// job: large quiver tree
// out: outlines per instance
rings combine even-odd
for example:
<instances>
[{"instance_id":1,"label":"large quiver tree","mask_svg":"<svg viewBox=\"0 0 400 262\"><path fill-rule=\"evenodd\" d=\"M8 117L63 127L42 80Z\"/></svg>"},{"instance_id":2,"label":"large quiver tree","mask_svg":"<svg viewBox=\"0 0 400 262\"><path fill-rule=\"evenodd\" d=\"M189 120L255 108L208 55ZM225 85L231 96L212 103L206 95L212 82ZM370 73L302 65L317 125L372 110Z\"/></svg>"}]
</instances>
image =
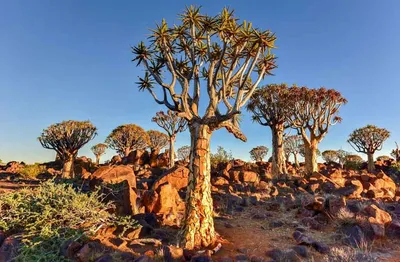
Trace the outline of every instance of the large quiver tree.
<instances>
[{"instance_id":1,"label":"large quiver tree","mask_svg":"<svg viewBox=\"0 0 400 262\"><path fill-rule=\"evenodd\" d=\"M179 117L177 113L173 111L169 110L166 114L162 111L156 113L156 116L152 118L152 121L162 128L167 132L169 139L169 167L172 168L175 162L175 151L174 147L176 139L177 134L186 130L187 126L187 122L185 118Z\"/></svg>"},{"instance_id":2,"label":"large quiver tree","mask_svg":"<svg viewBox=\"0 0 400 262\"><path fill-rule=\"evenodd\" d=\"M91 148L91 149L96 158L96 165L99 165L100 162L100 158L105 152L108 147L106 144L100 143L95 145Z\"/></svg>"},{"instance_id":3,"label":"large quiver tree","mask_svg":"<svg viewBox=\"0 0 400 262\"><path fill-rule=\"evenodd\" d=\"M116 150L118 154L126 158L132 151L140 149L145 149L150 143L148 135L144 129L134 124L124 124L126 125L121 125L114 129L106 139L105 143L112 149Z\"/></svg>"},{"instance_id":4,"label":"large quiver tree","mask_svg":"<svg viewBox=\"0 0 400 262\"><path fill-rule=\"evenodd\" d=\"M368 158L368 171L371 172L375 171L374 158L373 156L376 151L382 150L383 142L390 136L390 132L388 130L372 125L368 125L364 127L354 130L350 135L348 141L351 146L358 152L362 153L367 154Z\"/></svg>"},{"instance_id":5,"label":"large quiver tree","mask_svg":"<svg viewBox=\"0 0 400 262\"><path fill-rule=\"evenodd\" d=\"M284 148L283 143L284 130L289 127L287 120L288 118L287 114L289 113L288 106L289 105L288 101L289 95L287 84L270 84L255 91L248 104L247 109L252 112L253 116L252 115L253 120L264 126L269 126L272 133L272 172L275 177L287 173Z\"/></svg>"},{"instance_id":6,"label":"large quiver tree","mask_svg":"<svg viewBox=\"0 0 400 262\"><path fill-rule=\"evenodd\" d=\"M148 91L158 104L163 104L169 109L176 112L188 121L191 136L190 173L187 195L185 220L181 234L181 241L183 246L188 249L204 247L212 245L216 239L212 215L213 207L211 195L210 168L210 140L212 132L223 127L242 141L247 140L239 129L238 120L240 108L244 106L255 90L262 79L275 68L274 56L270 52L274 46L275 36L269 31L263 31L253 28L251 23L239 22L232 11L225 9L215 17L202 14L200 8L189 7L180 16L181 24L169 27L164 19L152 32L148 46L142 43L132 49L135 61L145 69L145 74L138 82L140 89ZM201 97L206 98L203 103L206 107L202 116L199 110ZM157 96L156 86L161 89Z\"/></svg>"},{"instance_id":7,"label":"large quiver tree","mask_svg":"<svg viewBox=\"0 0 400 262\"><path fill-rule=\"evenodd\" d=\"M339 110L342 105L347 103L346 99L342 97L341 93L333 89L317 88L319 89L311 89L304 87L292 86L289 91L290 95L289 103L290 102L291 111L288 115L288 121L291 125L291 127L297 129L298 134L302 136L304 146L305 170L307 174L318 171L317 158L317 153L318 145L328 132L330 126L334 125L342 121L338 114Z\"/></svg>"},{"instance_id":8,"label":"large quiver tree","mask_svg":"<svg viewBox=\"0 0 400 262\"><path fill-rule=\"evenodd\" d=\"M42 146L47 149L51 149L56 151L63 163L62 178L70 178L74 177L74 161L78 153L78 150L81 148L96 136L96 127L89 121L77 121L69 120L54 124L43 130L42 134L38 139Z\"/></svg>"}]
</instances>

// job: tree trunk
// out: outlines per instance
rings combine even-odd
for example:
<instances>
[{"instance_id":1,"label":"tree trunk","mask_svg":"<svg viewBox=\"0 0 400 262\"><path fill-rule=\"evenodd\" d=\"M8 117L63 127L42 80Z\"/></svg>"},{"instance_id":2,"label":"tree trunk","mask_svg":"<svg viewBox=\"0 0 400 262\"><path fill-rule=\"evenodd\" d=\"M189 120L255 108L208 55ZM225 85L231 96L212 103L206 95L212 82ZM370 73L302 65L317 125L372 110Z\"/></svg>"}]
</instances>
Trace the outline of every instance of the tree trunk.
<instances>
[{"instance_id":1,"label":"tree trunk","mask_svg":"<svg viewBox=\"0 0 400 262\"><path fill-rule=\"evenodd\" d=\"M283 134L284 130L283 125L279 125L275 127L271 127L272 133L272 144L273 148L272 155L272 175L276 177L277 177L288 174L287 173L285 157L285 154L283 146Z\"/></svg>"},{"instance_id":2,"label":"tree trunk","mask_svg":"<svg viewBox=\"0 0 400 262\"><path fill-rule=\"evenodd\" d=\"M125 158L129 156L129 154L133 151L129 148L126 148L124 151L124 156Z\"/></svg>"},{"instance_id":3,"label":"tree trunk","mask_svg":"<svg viewBox=\"0 0 400 262\"><path fill-rule=\"evenodd\" d=\"M305 154L305 172L308 174L310 174L314 172L318 172L317 154L317 150L318 144L316 140L311 139L311 141L309 144L305 142L304 144Z\"/></svg>"},{"instance_id":4,"label":"tree trunk","mask_svg":"<svg viewBox=\"0 0 400 262\"><path fill-rule=\"evenodd\" d=\"M369 153L367 154L368 158L368 171L371 172L375 171L375 167L373 153Z\"/></svg>"},{"instance_id":5,"label":"tree trunk","mask_svg":"<svg viewBox=\"0 0 400 262\"><path fill-rule=\"evenodd\" d=\"M211 182L210 149L210 142L211 134L209 126L195 123L190 126L191 139L190 172L186 198L186 208L184 224L181 233L181 242L184 248L189 249L207 247L215 243L216 235L214 227L213 214L213 201L211 195Z\"/></svg>"},{"instance_id":6,"label":"tree trunk","mask_svg":"<svg viewBox=\"0 0 400 262\"><path fill-rule=\"evenodd\" d=\"M293 153L295 164L295 165L297 168L300 167L298 160L298 156L297 153Z\"/></svg>"},{"instance_id":7,"label":"tree trunk","mask_svg":"<svg viewBox=\"0 0 400 262\"><path fill-rule=\"evenodd\" d=\"M96 165L98 166L100 162L100 155L96 155Z\"/></svg>"},{"instance_id":8,"label":"tree trunk","mask_svg":"<svg viewBox=\"0 0 400 262\"><path fill-rule=\"evenodd\" d=\"M63 164L62 174L62 178L68 179L73 178L74 178L74 163L75 157L66 157Z\"/></svg>"},{"instance_id":9,"label":"tree trunk","mask_svg":"<svg viewBox=\"0 0 400 262\"><path fill-rule=\"evenodd\" d=\"M175 162L175 152L174 145L176 138L176 136L174 135L170 137L169 144L169 167L172 168L174 166Z\"/></svg>"}]
</instances>

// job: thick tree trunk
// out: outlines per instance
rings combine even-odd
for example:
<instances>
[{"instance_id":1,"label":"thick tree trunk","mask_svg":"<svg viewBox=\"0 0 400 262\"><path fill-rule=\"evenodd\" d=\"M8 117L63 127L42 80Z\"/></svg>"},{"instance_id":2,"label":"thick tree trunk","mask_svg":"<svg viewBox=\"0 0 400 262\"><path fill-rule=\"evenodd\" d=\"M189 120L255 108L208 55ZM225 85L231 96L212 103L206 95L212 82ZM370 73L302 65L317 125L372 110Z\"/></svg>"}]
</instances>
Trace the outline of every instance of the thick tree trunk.
<instances>
[{"instance_id":1,"label":"thick tree trunk","mask_svg":"<svg viewBox=\"0 0 400 262\"><path fill-rule=\"evenodd\" d=\"M311 140L310 144L306 143L304 143L305 155L305 172L308 174L310 174L314 172L318 172L317 153L318 142L315 140Z\"/></svg>"},{"instance_id":2,"label":"thick tree trunk","mask_svg":"<svg viewBox=\"0 0 400 262\"><path fill-rule=\"evenodd\" d=\"M284 129L282 125L280 125L275 127L271 127L272 133L272 144L273 148L272 155L272 172L273 176L277 177L288 174L287 173L285 155L283 145L283 135Z\"/></svg>"},{"instance_id":3,"label":"thick tree trunk","mask_svg":"<svg viewBox=\"0 0 400 262\"><path fill-rule=\"evenodd\" d=\"M368 158L368 171L371 172L375 171L375 167L373 153L369 153L367 154Z\"/></svg>"},{"instance_id":4,"label":"thick tree trunk","mask_svg":"<svg viewBox=\"0 0 400 262\"><path fill-rule=\"evenodd\" d=\"M68 179L73 178L74 178L74 163L75 157L66 157L63 164L62 174L62 178Z\"/></svg>"},{"instance_id":5,"label":"thick tree trunk","mask_svg":"<svg viewBox=\"0 0 400 262\"><path fill-rule=\"evenodd\" d=\"M185 219L181 234L181 242L184 248L189 249L207 247L215 243L216 235L214 227L213 214L213 201L211 196L210 143L211 133L208 126L195 123L190 126L191 140L190 173L186 199L186 208Z\"/></svg>"},{"instance_id":6,"label":"thick tree trunk","mask_svg":"<svg viewBox=\"0 0 400 262\"><path fill-rule=\"evenodd\" d=\"M100 155L96 155L96 165L98 166L100 162Z\"/></svg>"},{"instance_id":7,"label":"thick tree trunk","mask_svg":"<svg viewBox=\"0 0 400 262\"><path fill-rule=\"evenodd\" d=\"M169 167L172 168L174 166L175 162L175 151L174 146L176 138L176 136L174 135L170 137L169 144Z\"/></svg>"},{"instance_id":8,"label":"thick tree trunk","mask_svg":"<svg viewBox=\"0 0 400 262\"><path fill-rule=\"evenodd\" d=\"M295 153L293 153L295 164L296 167L298 168L300 166L298 160L298 155Z\"/></svg>"}]
</instances>

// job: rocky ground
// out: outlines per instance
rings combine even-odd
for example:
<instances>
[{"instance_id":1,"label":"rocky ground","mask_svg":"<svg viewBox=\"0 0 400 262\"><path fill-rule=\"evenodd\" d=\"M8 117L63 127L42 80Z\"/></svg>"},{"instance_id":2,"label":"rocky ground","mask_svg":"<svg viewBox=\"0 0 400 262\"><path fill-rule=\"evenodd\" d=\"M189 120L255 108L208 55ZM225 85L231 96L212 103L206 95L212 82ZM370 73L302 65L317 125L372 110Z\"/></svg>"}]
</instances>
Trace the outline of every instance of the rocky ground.
<instances>
[{"instance_id":1,"label":"rocky ground","mask_svg":"<svg viewBox=\"0 0 400 262\"><path fill-rule=\"evenodd\" d=\"M164 167L165 157L157 163L147 163L140 157L133 156L130 160L115 159L108 165L96 167L87 158L77 160L76 170L81 178L74 181L76 187L84 191L92 191L99 185L103 193L117 205L111 212L134 216L141 226L137 229L121 233L121 227L100 227L95 236L85 243L71 242L60 248L65 257L78 261L165 261L181 260L206 261L212 260L221 261L400 261L400 192L397 186L397 175L390 167L390 163L377 163L378 172L370 174L365 171L344 170L334 165L320 165L320 171L308 176L302 175L302 168L296 169L288 165L289 175L281 178L271 178L271 163L248 163L238 160L222 163L212 169L212 179L216 229L219 235L218 243L208 250L186 251L176 247L178 230L183 218L185 190L188 183L188 170L185 163L179 163L171 170ZM46 167L48 171L37 179L24 179L18 173L24 164L13 162L1 167L0 194L29 186L34 187L43 179L48 179L59 174L60 167L55 163L48 163ZM14 235L0 233L0 257L6 257L13 251Z\"/></svg>"}]
</instances>

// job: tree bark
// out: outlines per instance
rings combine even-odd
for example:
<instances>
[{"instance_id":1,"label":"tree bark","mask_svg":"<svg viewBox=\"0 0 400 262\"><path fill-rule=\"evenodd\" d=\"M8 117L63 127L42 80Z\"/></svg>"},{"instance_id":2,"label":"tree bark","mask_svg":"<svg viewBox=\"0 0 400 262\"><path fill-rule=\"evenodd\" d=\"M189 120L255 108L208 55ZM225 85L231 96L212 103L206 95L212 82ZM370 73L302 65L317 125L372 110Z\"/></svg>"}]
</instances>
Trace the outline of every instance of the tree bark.
<instances>
[{"instance_id":1,"label":"tree bark","mask_svg":"<svg viewBox=\"0 0 400 262\"><path fill-rule=\"evenodd\" d=\"M96 165L98 166L100 162L100 155L96 155Z\"/></svg>"},{"instance_id":2,"label":"tree bark","mask_svg":"<svg viewBox=\"0 0 400 262\"><path fill-rule=\"evenodd\" d=\"M373 153L369 153L367 154L368 158L368 170L369 172L373 172L375 171L375 167Z\"/></svg>"},{"instance_id":3,"label":"tree bark","mask_svg":"<svg viewBox=\"0 0 400 262\"><path fill-rule=\"evenodd\" d=\"M283 146L283 134L284 130L283 125L277 125L279 126L271 127L272 133L272 145L273 149L272 154L272 172L273 176L277 177L288 174L287 173L285 157L285 154Z\"/></svg>"},{"instance_id":4,"label":"tree bark","mask_svg":"<svg viewBox=\"0 0 400 262\"><path fill-rule=\"evenodd\" d=\"M186 198L186 207L184 224L181 233L181 242L184 248L189 249L207 247L215 243L216 237L213 218L213 201L211 195L211 181L210 148L210 144L211 132L209 126L195 123L190 126L191 139L190 172Z\"/></svg>"},{"instance_id":5,"label":"tree bark","mask_svg":"<svg viewBox=\"0 0 400 262\"><path fill-rule=\"evenodd\" d=\"M129 148L126 148L124 151L124 156L125 158L129 156L129 154L133 151Z\"/></svg>"},{"instance_id":6,"label":"tree bark","mask_svg":"<svg viewBox=\"0 0 400 262\"><path fill-rule=\"evenodd\" d=\"M68 179L73 178L74 178L74 163L75 157L66 157L63 164L62 174L62 178Z\"/></svg>"},{"instance_id":7,"label":"tree bark","mask_svg":"<svg viewBox=\"0 0 400 262\"><path fill-rule=\"evenodd\" d=\"M304 140L305 158L305 172L308 174L310 174L314 172L318 172L317 153L318 142L314 139L313 140L312 138L310 143L306 143Z\"/></svg>"},{"instance_id":8,"label":"tree bark","mask_svg":"<svg viewBox=\"0 0 400 262\"><path fill-rule=\"evenodd\" d=\"M169 167L172 168L174 166L175 162L175 151L174 146L176 138L176 136L174 135L170 137L169 144Z\"/></svg>"},{"instance_id":9,"label":"tree bark","mask_svg":"<svg viewBox=\"0 0 400 262\"><path fill-rule=\"evenodd\" d=\"M300 167L298 160L298 158L297 153L293 153L295 164L295 165L297 168Z\"/></svg>"}]
</instances>

